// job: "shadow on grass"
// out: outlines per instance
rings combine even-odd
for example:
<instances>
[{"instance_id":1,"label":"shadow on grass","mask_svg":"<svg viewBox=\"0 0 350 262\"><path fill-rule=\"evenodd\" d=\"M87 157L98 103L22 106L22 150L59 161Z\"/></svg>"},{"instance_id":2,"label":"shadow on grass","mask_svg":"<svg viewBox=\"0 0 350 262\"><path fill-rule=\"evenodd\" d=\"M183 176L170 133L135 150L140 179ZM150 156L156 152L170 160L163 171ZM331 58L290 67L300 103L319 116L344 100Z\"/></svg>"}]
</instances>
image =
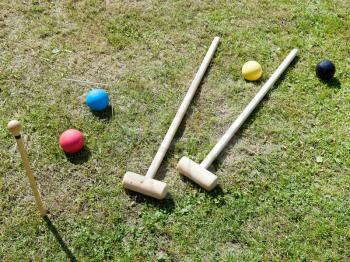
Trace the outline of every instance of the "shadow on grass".
<instances>
[{"instance_id":1,"label":"shadow on grass","mask_svg":"<svg viewBox=\"0 0 350 262\"><path fill-rule=\"evenodd\" d=\"M88 147L86 146L84 146L82 150L77 153L72 154L66 153L65 154L69 162L73 163L74 164L79 165L84 163L88 161L91 156L91 153Z\"/></svg>"},{"instance_id":2,"label":"shadow on grass","mask_svg":"<svg viewBox=\"0 0 350 262\"><path fill-rule=\"evenodd\" d=\"M336 89L340 89L341 87L341 83L338 79L338 78L335 77L330 80L324 80L320 79L320 80L322 83L327 85L328 87Z\"/></svg>"},{"instance_id":3,"label":"shadow on grass","mask_svg":"<svg viewBox=\"0 0 350 262\"><path fill-rule=\"evenodd\" d=\"M263 75L262 77L257 80L253 81L244 79L245 83L248 84L252 84L256 86L260 86L265 82L267 81Z\"/></svg>"},{"instance_id":4,"label":"shadow on grass","mask_svg":"<svg viewBox=\"0 0 350 262\"><path fill-rule=\"evenodd\" d=\"M113 107L109 105L108 106L105 110L101 111L95 111L91 110L92 114L97 117L101 119L109 121L112 118L113 114Z\"/></svg>"},{"instance_id":5,"label":"shadow on grass","mask_svg":"<svg viewBox=\"0 0 350 262\"><path fill-rule=\"evenodd\" d=\"M219 183L213 190L209 191L206 190L196 183L194 182L190 179L182 175L181 176L181 180L185 183L190 183L193 188L195 188L200 191L205 193L208 196L214 198L218 196L221 196L225 194L223 190L221 185ZM220 182L220 177L219 180Z\"/></svg>"},{"instance_id":6,"label":"shadow on grass","mask_svg":"<svg viewBox=\"0 0 350 262\"><path fill-rule=\"evenodd\" d=\"M291 70L295 68L296 64L298 63L300 59L298 55L297 55L287 68L275 83L271 89L266 96L267 97L268 97L270 92L278 87L279 84L284 80L286 76L286 72ZM270 75L266 80L265 82L272 76ZM275 71L277 69L276 67ZM281 62L282 64L282 61Z\"/></svg>"},{"instance_id":7,"label":"shadow on grass","mask_svg":"<svg viewBox=\"0 0 350 262\"><path fill-rule=\"evenodd\" d=\"M142 194L135 192L131 190L125 189L126 194L130 196L137 204L146 203L163 211L168 214L173 212L175 209L175 203L171 194L169 192L167 195L165 199L161 200L146 196Z\"/></svg>"},{"instance_id":8,"label":"shadow on grass","mask_svg":"<svg viewBox=\"0 0 350 262\"><path fill-rule=\"evenodd\" d=\"M77 261L76 257L74 255L70 250L62 238L57 229L52 223L50 219L46 214L43 218L46 223L48 228L52 233L60 245L62 249L66 254L70 261Z\"/></svg>"}]
</instances>

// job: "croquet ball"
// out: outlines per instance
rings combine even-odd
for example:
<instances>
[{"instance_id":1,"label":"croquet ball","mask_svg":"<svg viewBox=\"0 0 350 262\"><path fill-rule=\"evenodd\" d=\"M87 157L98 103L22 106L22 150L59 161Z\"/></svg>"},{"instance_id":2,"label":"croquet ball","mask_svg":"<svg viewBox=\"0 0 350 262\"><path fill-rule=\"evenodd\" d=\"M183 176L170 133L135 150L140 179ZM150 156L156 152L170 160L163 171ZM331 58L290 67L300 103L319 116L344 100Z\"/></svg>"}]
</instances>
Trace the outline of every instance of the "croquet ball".
<instances>
[{"instance_id":1,"label":"croquet ball","mask_svg":"<svg viewBox=\"0 0 350 262\"><path fill-rule=\"evenodd\" d=\"M334 76L335 72L336 69L334 64L331 61L327 60L322 60L316 67L316 74L320 79L325 80L329 80Z\"/></svg>"},{"instance_id":2,"label":"croquet ball","mask_svg":"<svg viewBox=\"0 0 350 262\"><path fill-rule=\"evenodd\" d=\"M245 63L242 68L242 74L243 76L246 80L253 81L257 80L261 77L262 73L262 68L260 64L258 62L254 61L249 61Z\"/></svg>"},{"instance_id":3,"label":"croquet ball","mask_svg":"<svg viewBox=\"0 0 350 262\"><path fill-rule=\"evenodd\" d=\"M109 99L108 95L106 91L102 89L93 89L87 93L85 102L91 109L92 110L97 111L101 111L107 108L107 107L109 103Z\"/></svg>"},{"instance_id":4,"label":"croquet ball","mask_svg":"<svg viewBox=\"0 0 350 262\"><path fill-rule=\"evenodd\" d=\"M83 134L79 131L75 129L69 129L65 131L60 135L59 141L61 148L67 153L76 153L80 151L83 148L84 144L84 138Z\"/></svg>"}]
</instances>

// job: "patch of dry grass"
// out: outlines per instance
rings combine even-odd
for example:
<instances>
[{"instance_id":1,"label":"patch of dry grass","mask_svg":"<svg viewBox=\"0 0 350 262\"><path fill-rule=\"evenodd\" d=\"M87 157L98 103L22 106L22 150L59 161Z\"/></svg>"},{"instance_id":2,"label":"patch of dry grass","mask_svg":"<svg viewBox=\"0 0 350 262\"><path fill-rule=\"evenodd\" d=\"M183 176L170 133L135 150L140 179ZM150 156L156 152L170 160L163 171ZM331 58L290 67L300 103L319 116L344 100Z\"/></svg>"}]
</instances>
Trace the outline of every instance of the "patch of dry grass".
<instances>
[{"instance_id":1,"label":"patch of dry grass","mask_svg":"<svg viewBox=\"0 0 350 262\"><path fill-rule=\"evenodd\" d=\"M38 217L12 138L4 128L0 128L0 210L0 257L5 261L39 260L65 260L73 255L79 260L103 261L108 260L132 261L142 259L154 261L187 260L257 261L266 260L346 260L350 257L349 208L350 114L348 43L350 22L346 1L250 1L239 3L224 1L90 1L1 1L0 6L0 125L5 127L9 119L16 118L22 121L33 168L52 222L64 243L60 242L52 229ZM220 35L222 40L208 73L173 144L158 175L169 184L171 195L161 203L135 194L126 194L120 183L126 170L145 173L214 35ZM244 107L293 46L299 48L299 59L270 93L211 169L220 177L221 187L209 194L178 175L174 168L179 158L184 155L200 161ZM93 86L85 82L102 83L110 95L112 110L102 116L94 115L80 102L80 97ZM87 143L86 151L70 159L58 148L59 133L71 127L83 130ZM315 78L314 65L322 58L332 59L337 67L337 80L328 85ZM246 83L240 75L241 64L252 59L259 61L264 69L263 81L257 83Z\"/></svg>"}]
</instances>

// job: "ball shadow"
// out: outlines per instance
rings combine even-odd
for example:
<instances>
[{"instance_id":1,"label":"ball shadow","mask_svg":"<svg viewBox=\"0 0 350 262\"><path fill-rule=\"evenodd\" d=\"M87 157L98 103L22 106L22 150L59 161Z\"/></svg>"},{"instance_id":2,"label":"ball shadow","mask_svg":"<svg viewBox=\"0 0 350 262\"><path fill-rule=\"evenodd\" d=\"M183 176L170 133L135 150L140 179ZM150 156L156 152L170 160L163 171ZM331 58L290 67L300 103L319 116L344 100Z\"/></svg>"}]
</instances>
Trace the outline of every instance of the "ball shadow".
<instances>
[{"instance_id":1,"label":"ball shadow","mask_svg":"<svg viewBox=\"0 0 350 262\"><path fill-rule=\"evenodd\" d=\"M73 164L79 165L84 163L88 161L91 156L91 152L87 146L85 145L82 150L77 153L72 154L68 153L65 153L67 160Z\"/></svg>"},{"instance_id":2,"label":"ball shadow","mask_svg":"<svg viewBox=\"0 0 350 262\"><path fill-rule=\"evenodd\" d=\"M112 117L114 113L113 107L110 105L108 105L108 106L105 110L101 111L95 111L91 110L91 111L94 116L104 120L108 120L109 121Z\"/></svg>"},{"instance_id":3,"label":"ball shadow","mask_svg":"<svg viewBox=\"0 0 350 262\"><path fill-rule=\"evenodd\" d=\"M266 81L265 77L263 76L261 77L257 80L248 80L244 79L245 83L247 84L251 84L257 86L259 86Z\"/></svg>"},{"instance_id":4,"label":"ball shadow","mask_svg":"<svg viewBox=\"0 0 350 262\"><path fill-rule=\"evenodd\" d=\"M321 82L331 88L338 89L342 88L341 87L341 82L337 79L339 78L333 77L332 79L328 80L324 80L320 79Z\"/></svg>"}]
</instances>

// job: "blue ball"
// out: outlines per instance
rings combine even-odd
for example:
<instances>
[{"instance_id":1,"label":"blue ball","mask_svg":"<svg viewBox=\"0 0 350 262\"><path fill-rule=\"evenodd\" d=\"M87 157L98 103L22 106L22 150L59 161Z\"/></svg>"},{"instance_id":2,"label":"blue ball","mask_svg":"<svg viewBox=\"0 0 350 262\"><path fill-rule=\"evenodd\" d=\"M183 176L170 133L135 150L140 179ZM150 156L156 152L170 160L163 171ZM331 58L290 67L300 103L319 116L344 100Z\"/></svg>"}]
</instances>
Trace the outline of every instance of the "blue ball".
<instances>
[{"instance_id":1,"label":"blue ball","mask_svg":"<svg viewBox=\"0 0 350 262\"><path fill-rule=\"evenodd\" d=\"M101 111L107 108L107 107L109 103L109 99L108 95L106 91L102 89L94 89L90 91L89 91L86 97L86 103L91 109L92 110L97 111Z\"/></svg>"}]
</instances>

